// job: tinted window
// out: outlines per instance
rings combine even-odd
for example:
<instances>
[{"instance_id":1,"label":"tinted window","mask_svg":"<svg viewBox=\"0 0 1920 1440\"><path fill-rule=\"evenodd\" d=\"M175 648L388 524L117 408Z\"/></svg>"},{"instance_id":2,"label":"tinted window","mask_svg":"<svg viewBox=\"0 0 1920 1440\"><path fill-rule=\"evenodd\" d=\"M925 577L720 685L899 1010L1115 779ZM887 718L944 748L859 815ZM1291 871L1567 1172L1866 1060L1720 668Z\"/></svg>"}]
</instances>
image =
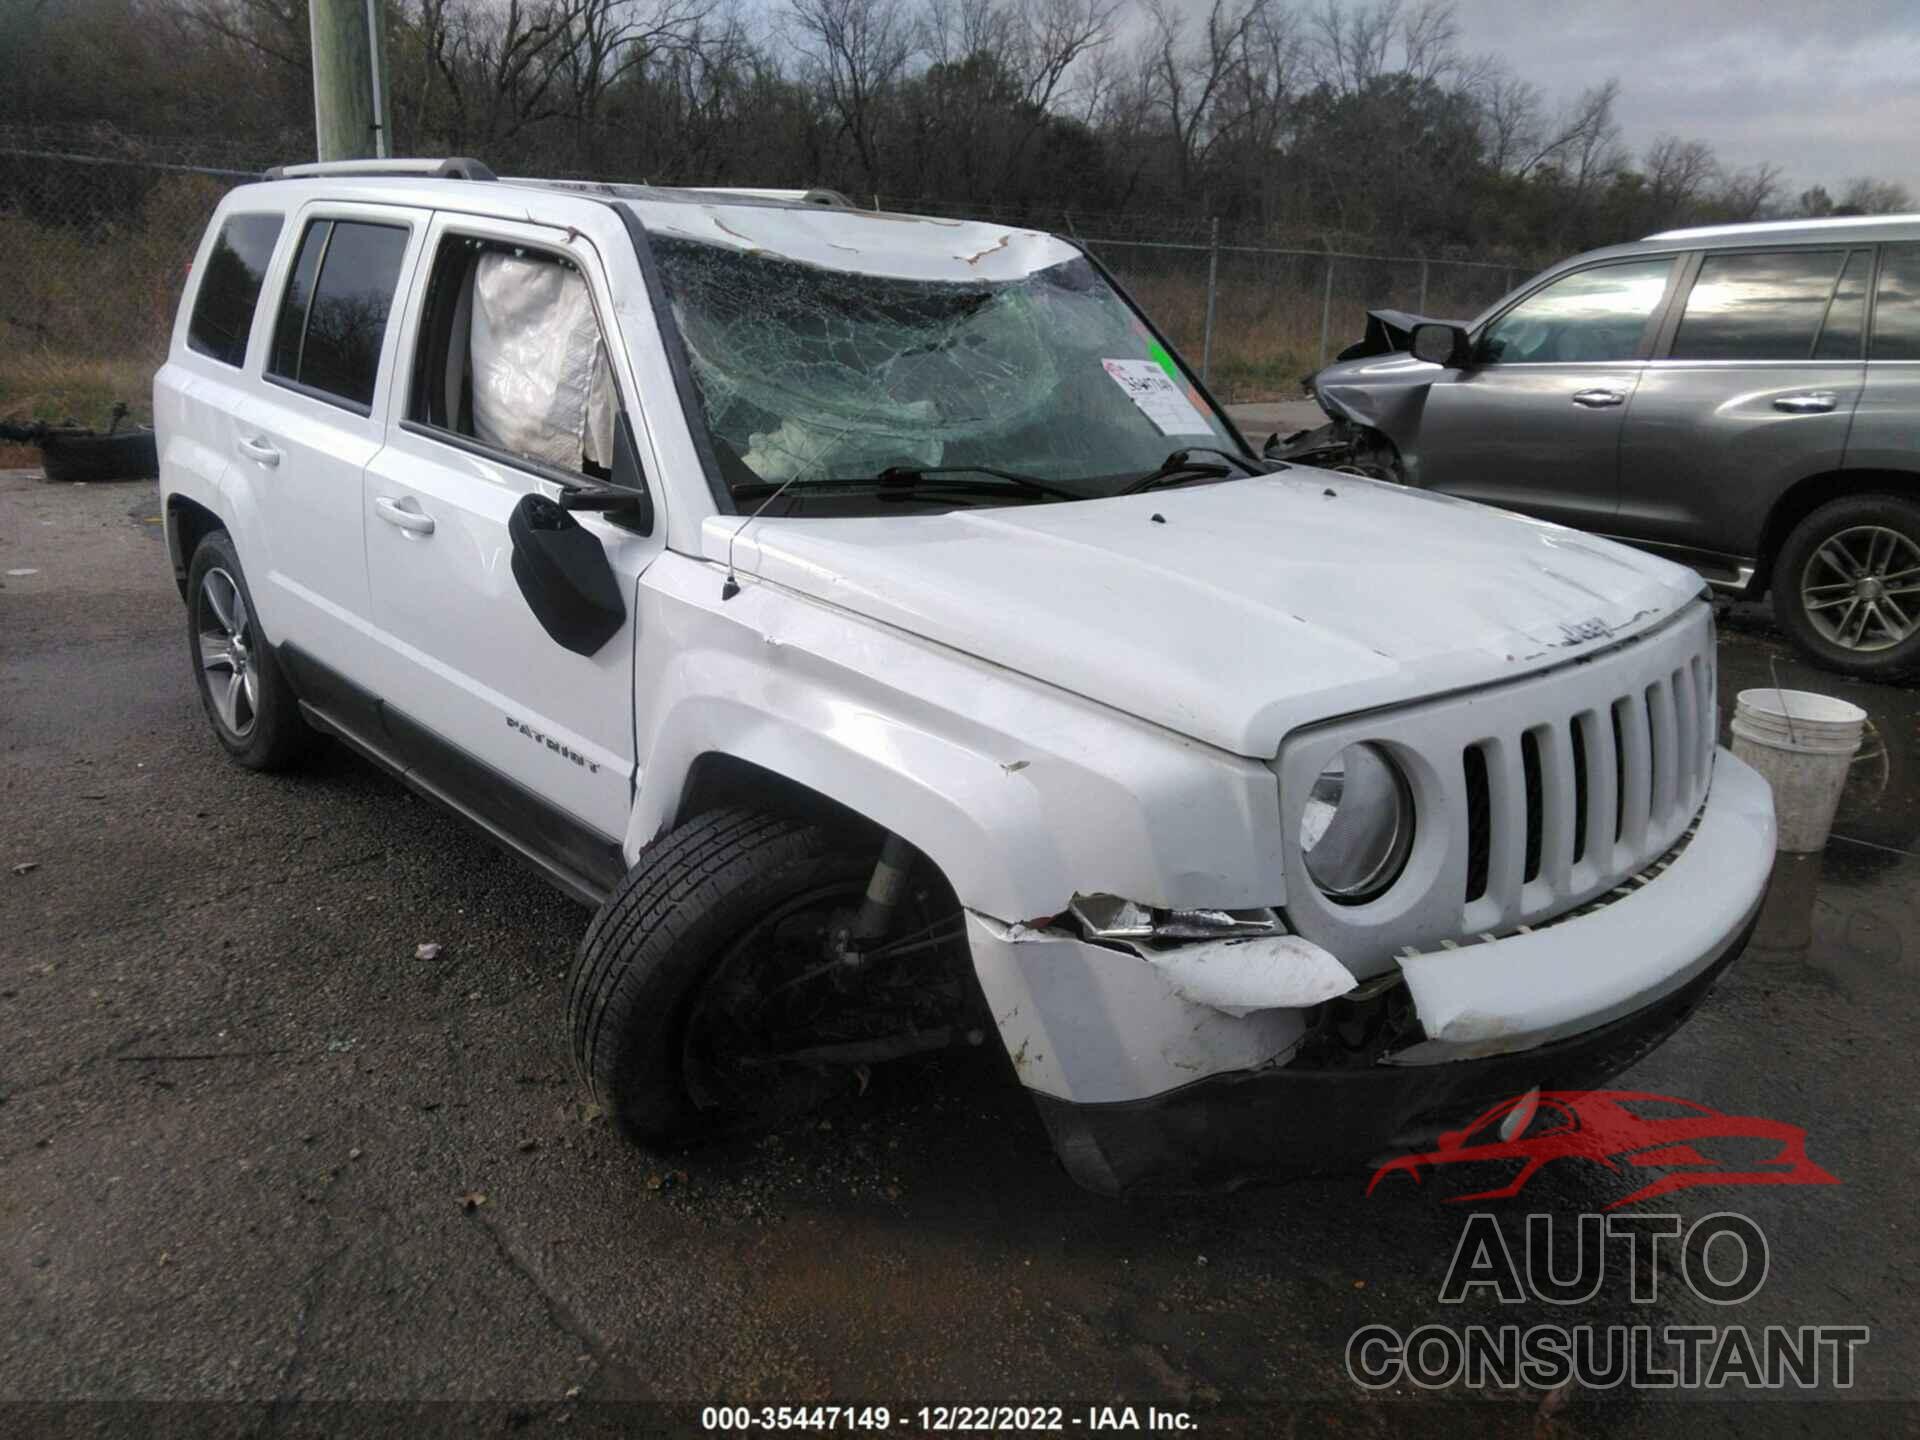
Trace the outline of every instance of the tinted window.
<instances>
[{"instance_id":1,"label":"tinted window","mask_svg":"<svg viewBox=\"0 0 1920 1440\"><path fill-rule=\"evenodd\" d=\"M1856 359L1860 357L1865 318L1865 302L1872 266L1871 251L1853 251L1843 271L1814 352L1815 359Z\"/></svg>"},{"instance_id":2,"label":"tinted window","mask_svg":"<svg viewBox=\"0 0 1920 1440\"><path fill-rule=\"evenodd\" d=\"M1598 267L1565 276L1528 298L1492 324L1481 341L1481 359L1495 363L1591 362L1634 358L1646 323L1661 301L1672 264L1670 257Z\"/></svg>"},{"instance_id":3,"label":"tinted window","mask_svg":"<svg viewBox=\"0 0 1920 1440\"><path fill-rule=\"evenodd\" d=\"M282 226L282 217L275 215L241 215L226 221L204 265L189 325L188 344L193 349L231 366L240 366L244 360L247 342L264 274Z\"/></svg>"},{"instance_id":4,"label":"tinted window","mask_svg":"<svg viewBox=\"0 0 1920 1440\"><path fill-rule=\"evenodd\" d=\"M299 374L299 359L315 276L332 230L331 222L322 221L309 224L284 293L276 323L267 369L270 374L293 378Z\"/></svg>"},{"instance_id":5,"label":"tinted window","mask_svg":"<svg viewBox=\"0 0 1920 1440\"><path fill-rule=\"evenodd\" d=\"M1841 252L1778 252L1761 254L1708 254L1703 262L1671 350L1672 359L1808 359L1844 258Z\"/></svg>"},{"instance_id":6,"label":"tinted window","mask_svg":"<svg viewBox=\"0 0 1920 1440\"><path fill-rule=\"evenodd\" d=\"M276 324L271 373L364 407L372 403L384 333L409 235L405 228L357 222L315 221L309 227ZM304 303L295 290L305 273L312 297ZM317 274L309 266L309 250L316 256Z\"/></svg>"},{"instance_id":7,"label":"tinted window","mask_svg":"<svg viewBox=\"0 0 1920 1440\"><path fill-rule=\"evenodd\" d=\"M1878 360L1920 360L1920 245L1900 245L1884 247L1874 310L1871 358Z\"/></svg>"}]
</instances>

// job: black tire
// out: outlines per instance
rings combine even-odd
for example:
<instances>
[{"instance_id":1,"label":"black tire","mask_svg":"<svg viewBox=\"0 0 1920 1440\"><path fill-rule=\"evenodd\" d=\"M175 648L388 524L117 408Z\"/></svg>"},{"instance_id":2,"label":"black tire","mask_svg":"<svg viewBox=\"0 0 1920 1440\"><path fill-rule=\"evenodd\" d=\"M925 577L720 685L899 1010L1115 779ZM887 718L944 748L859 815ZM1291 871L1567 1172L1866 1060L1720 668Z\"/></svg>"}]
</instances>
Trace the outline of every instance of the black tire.
<instances>
[{"instance_id":1,"label":"black tire","mask_svg":"<svg viewBox=\"0 0 1920 1440\"><path fill-rule=\"evenodd\" d=\"M60 482L86 482L149 479L158 475L155 431L142 427L109 434L49 432L40 441L43 471L48 480Z\"/></svg>"},{"instance_id":2,"label":"black tire","mask_svg":"<svg viewBox=\"0 0 1920 1440\"><path fill-rule=\"evenodd\" d=\"M1893 537L1882 542L1890 554L1889 573L1900 573L1909 558L1920 557L1920 503L1892 494L1869 494L1842 498L1818 507L1792 530L1775 557L1769 586L1776 620L1799 649L1820 666L1848 676L1886 682L1920 671L1920 623L1902 639L1890 643L1888 613L1875 608L1847 611L1847 579L1822 555L1848 553L1865 558L1864 538L1877 534ZM1920 588L1894 592L1894 605L1910 621L1920 621ZM1843 631L1832 615L1854 615L1865 632L1853 643L1841 643L1842 636L1852 639L1852 623ZM1815 602L1833 600L1812 613L1802 590L1808 584L1826 586L1826 592L1814 591Z\"/></svg>"},{"instance_id":3,"label":"black tire","mask_svg":"<svg viewBox=\"0 0 1920 1440\"><path fill-rule=\"evenodd\" d=\"M835 891L856 904L879 854L878 839L829 829L813 822L740 808L704 813L658 839L645 853L596 915L579 949L569 989L568 1026L577 1073L595 1101L624 1136L643 1144L673 1144L765 1129L851 1090L851 1072L820 1076L817 1093L782 1097L777 1108L728 1107L697 1095L697 1077L692 1074L694 1023L723 968L757 926L802 898Z\"/></svg>"},{"instance_id":4,"label":"black tire","mask_svg":"<svg viewBox=\"0 0 1920 1440\"><path fill-rule=\"evenodd\" d=\"M317 738L301 716L296 698L258 624L256 610L234 546L226 530L210 531L195 549L188 577L188 652L200 698L218 741L237 762L254 770L284 769L307 755ZM231 676L241 681L231 699L234 712L230 717L213 689L218 676ZM229 662L210 671L205 657L225 638ZM244 613L233 610L227 580L243 606ZM242 644L231 645L235 624ZM216 597L225 595L226 616Z\"/></svg>"}]
</instances>

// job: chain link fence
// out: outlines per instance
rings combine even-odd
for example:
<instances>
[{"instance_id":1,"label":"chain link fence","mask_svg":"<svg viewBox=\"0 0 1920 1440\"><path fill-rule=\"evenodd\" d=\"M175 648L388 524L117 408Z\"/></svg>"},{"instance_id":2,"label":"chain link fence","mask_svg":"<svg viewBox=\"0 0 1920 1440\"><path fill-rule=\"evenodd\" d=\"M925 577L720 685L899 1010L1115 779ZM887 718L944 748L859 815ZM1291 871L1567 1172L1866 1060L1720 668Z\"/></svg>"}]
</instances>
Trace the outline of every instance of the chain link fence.
<instances>
[{"instance_id":1,"label":"chain link fence","mask_svg":"<svg viewBox=\"0 0 1920 1440\"><path fill-rule=\"evenodd\" d=\"M1082 236L1085 245L1125 286L1225 402L1297 396L1302 379L1362 336L1367 310L1386 308L1463 319L1484 309L1532 271L1498 262L1444 260L1238 245L1108 240Z\"/></svg>"},{"instance_id":2,"label":"chain link fence","mask_svg":"<svg viewBox=\"0 0 1920 1440\"><path fill-rule=\"evenodd\" d=\"M203 152L220 163L195 164L184 143L0 128L0 415L0 419L104 424L115 402L125 401L140 418L149 414L151 375L162 362L186 271L209 214L229 188L254 178L267 158L231 145ZM1360 335L1366 310L1385 307L1458 317L1470 316L1501 295L1533 267L1501 261L1379 256L1350 241L1347 249L1253 244L1203 217L1036 212L895 196L855 197L887 208L1042 226L1076 238L1116 275L1226 402L1298 395L1300 379Z\"/></svg>"},{"instance_id":3,"label":"chain link fence","mask_svg":"<svg viewBox=\"0 0 1920 1440\"><path fill-rule=\"evenodd\" d=\"M150 415L152 374L163 361L185 275L209 215L230 187L256 177L254 172L0 145L0 352L0 419L57 422L69 419L104 428L116 402L125 402L139 419Z\"/></svg>"}]
</instances>

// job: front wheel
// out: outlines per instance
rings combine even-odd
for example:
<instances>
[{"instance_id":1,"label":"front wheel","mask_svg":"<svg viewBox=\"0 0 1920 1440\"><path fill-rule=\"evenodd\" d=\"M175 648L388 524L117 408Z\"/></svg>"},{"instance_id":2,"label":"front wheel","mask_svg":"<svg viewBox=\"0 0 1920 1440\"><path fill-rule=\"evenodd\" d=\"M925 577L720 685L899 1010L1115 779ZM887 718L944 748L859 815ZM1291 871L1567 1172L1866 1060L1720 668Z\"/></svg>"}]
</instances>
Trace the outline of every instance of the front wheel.
<instances>
[{"instance_id":1,"label":"front wheel","mask_svg":"<svg viewBox=\"0 0 1920 1440\"><path fill-rule=\"evenodd\" d=\"M1877 493L1834 500L1812 512L1789 534L1776 559L1771 587L1775 617L1793 640L1813 661L1842 674L1883 681L1920 669L1920 504L1898 496Z\"/></svg>"},{"instance_id":2,"label":"front wheel","mask_svg":"<svg viewBox=\"0 0 1920 1440\"><path fill-rule=\"evenodd\" d=\"M942 877L917 859L885 934L862 942L850 934L881 850L876 839L805 820L728 808L700 815L651 844L592 922L580 948L570 984L568 1021L577 1070L592 1096L622 1133L641 1143L674 1143L766 1129L865 1086L873 1064L965 1043L971 994L961 913Z\"/></svg>"}]
</instances>

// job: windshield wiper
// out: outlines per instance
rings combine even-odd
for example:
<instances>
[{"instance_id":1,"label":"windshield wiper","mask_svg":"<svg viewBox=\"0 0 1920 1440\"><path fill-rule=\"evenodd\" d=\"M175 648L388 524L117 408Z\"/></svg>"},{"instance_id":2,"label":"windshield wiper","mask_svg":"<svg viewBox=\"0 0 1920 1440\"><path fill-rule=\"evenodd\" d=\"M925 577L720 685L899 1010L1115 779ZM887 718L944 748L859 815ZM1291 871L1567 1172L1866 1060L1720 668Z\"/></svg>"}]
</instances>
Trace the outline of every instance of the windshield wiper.
<instances>
[{"instance_id":1,"label":"windshield wiper","mask_svg":"<svg viewBox=\"0 0 1920 1440\"><path fill-rule=\"evenodd\" d=\"M1010 488L1022 495L1067 500L1089 499L1085 493L1030 476L986 466L958 465L938 467L894 466L865 478L807 478L790 482L793 490L894 493L939 490L972 494L1002 495ZM771 495L782 487L773 481L735 486L731 492L737 499L753 499ZM948 476L982 475L1002 483L990 484L952 480Z\"/></svg>"},{"instance_id":2,"label":"windshield wiper","mask_svg":"<svg viewBox=\"0 0 1920 1440\"><path fill-rule=\"evenodd\" d=\"M1224 465L1192 459L1195 454L1216 455L1230 461L1249 477L1271 473L1245 456L1213 447L1190 447L1171 452L1159 467L1126 485L1117 493L1134 494L1198 478L1223 479L1230 473Z\"/></svg>"},{"instance_id":3,"label":"windshield wiper","mask_svg":"<svg viewBox=\"0 0 1920 1440\"><path fill-rule=\"evenodd\" d=\"M1062 499L1075 500L1089 498L1084 493L1035 477L987 466L971 465L933 467L890 467L880 473L877 479L888 486L901 485L915 487L923 480L939 481L939 477L968 474L985 475L1014 486L1029 493Z\"/></svg>"}]
</instances>

